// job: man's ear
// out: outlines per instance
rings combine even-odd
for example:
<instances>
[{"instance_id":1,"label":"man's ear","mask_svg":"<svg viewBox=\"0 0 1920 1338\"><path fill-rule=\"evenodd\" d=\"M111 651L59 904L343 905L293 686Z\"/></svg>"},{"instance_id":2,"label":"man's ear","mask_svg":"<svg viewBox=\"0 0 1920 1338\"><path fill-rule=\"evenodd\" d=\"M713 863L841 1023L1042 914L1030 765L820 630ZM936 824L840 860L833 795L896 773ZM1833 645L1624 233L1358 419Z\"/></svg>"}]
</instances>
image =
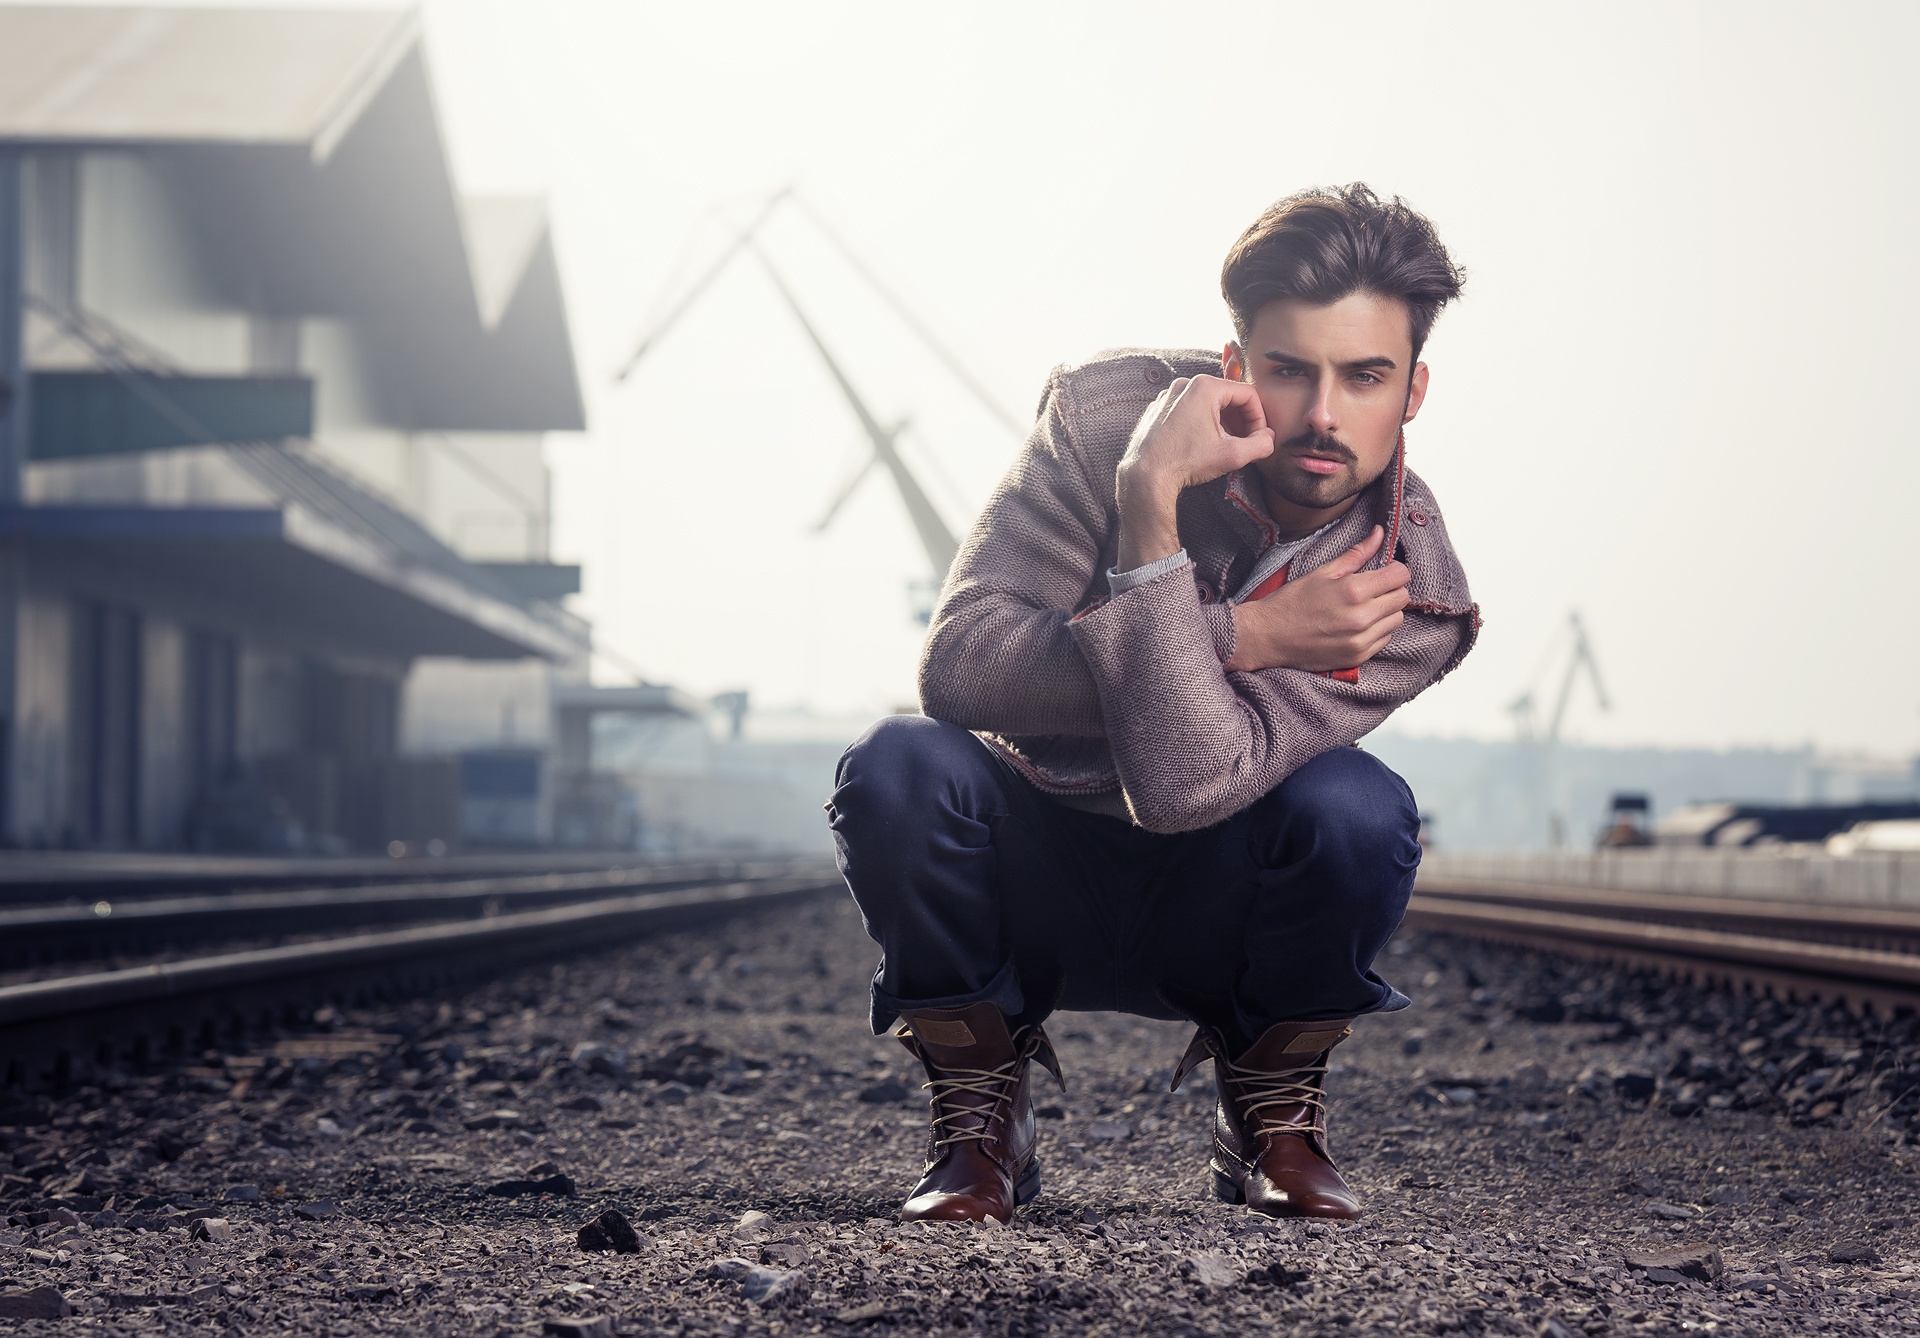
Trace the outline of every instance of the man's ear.
<instances>
[{"instance_id":1,"label":"man's ear","mask_svg":"<svg viewBox=\"0 0 1920 1338\"><path fill-rule=\"evenodd\" d=\"M1427 364L1420 362L1415 365L1410 380L1409 393L1403 416L1403 424L1413 421L1424 401L1428 387L1429 375Z\"/></svg>"},{"instance_id":2,"label":"man's ear","mask_svg":"<svg viewBox=\"0 0 1920 1338\"><path fill-rule=\"evenodd\" d=\"M1246 371L1241 348L1236 342L1229 341L1224 347L1222 355L1222 375L1224 379L1238 381L1246 379Z\"/></svg>"}]
</instances>

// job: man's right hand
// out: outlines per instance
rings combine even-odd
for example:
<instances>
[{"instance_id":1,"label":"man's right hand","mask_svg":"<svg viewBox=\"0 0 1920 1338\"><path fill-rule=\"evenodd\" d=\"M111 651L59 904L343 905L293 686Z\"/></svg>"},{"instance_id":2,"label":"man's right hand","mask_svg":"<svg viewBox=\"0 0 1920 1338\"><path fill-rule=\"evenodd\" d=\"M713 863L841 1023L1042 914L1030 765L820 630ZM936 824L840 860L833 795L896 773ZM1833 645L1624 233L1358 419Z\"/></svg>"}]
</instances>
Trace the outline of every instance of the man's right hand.
<instances>
[{"instance_id":1,"label":"man's right hand","mask_svg":"<svg viewBox=\"0 0 1920 1338\"><path fill-rule=\"evenodd\" d=\"M1215 479L1271 454L1275 442L1253 387L1247 383L1204 375L1174 380L1141 417L1116 474L1116 499L1119 516L1116 563L1119 571L1131 570L1179 551L1175 504L1183 489Z\"/></svg>"},{"instance_id":2,"label":"man's right hand","mask_svg":"<svg viewBox=\"0 0 1920 1338\"><path fill-rule=\"evenodd\" d=\"M1267 598L1234 605L1235 650L1226 667L1235 672L1278 667L1325 672L1357 667L1378 653L1403 623L1411 571L1397 560L1371 572L1361 570L1383 544L1384 531L1377 525L1366 539L1306 576L1289 580Z\"/></svg>"}]
</instances>

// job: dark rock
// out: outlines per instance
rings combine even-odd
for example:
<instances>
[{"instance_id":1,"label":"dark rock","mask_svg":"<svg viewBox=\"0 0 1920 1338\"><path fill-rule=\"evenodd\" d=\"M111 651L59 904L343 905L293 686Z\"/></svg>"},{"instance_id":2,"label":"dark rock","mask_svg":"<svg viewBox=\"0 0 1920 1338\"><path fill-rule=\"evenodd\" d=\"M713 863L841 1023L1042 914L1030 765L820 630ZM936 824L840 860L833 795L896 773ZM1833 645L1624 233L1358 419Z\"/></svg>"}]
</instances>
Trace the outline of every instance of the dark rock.
<instances>
[{"instance_id":1,"label":"dark rock","mask_svg":"<svg viewBox=\"0 0 1920 1338\"><path fill-rule=\"evenodd\" d=\"M1557 998L1548 998L1527 1003L1516 1007L1514 1011L1517 1017L1527 1021L1544 1024L1556 1024L1565 1021L1567 1014L1566 1006Z\"/></svg>"},{"instance_id":2,"label":"dark rock","mask_svg":"<svg viewBox=\"0 0 1920 1338\"><path fill-rule=\"evenodd\" d=\"M1034 1108L1035 1119L1062 1120L1066 1119L1066 1111L1062 1106L1055 1104L1048 1104Z\"/></svg>"},{"instance_id":3,"label":"dark rock","mask_svg":"<svg viewBox=\"0 0 1920 1338\"><path fill-rule=\"evenodd\" d=\"M642 1250L641 1240L627 1218L616 1209L608 1209L579 1230L577 1240L580 1250L592 1252L610 1251L623 1254L636 1254Z\"/></svg>"},{"instance_id":4,"label":"dark rock","mask_svg":"<svg viewBox=\"0 0 1920 1338\"><path fill-rule=\"evenodd\" d=\"M296 1216L307 1221L324 1221L339 1214L339 1205L333 1199L321 1199L293 1207L293 1211Z\"/></svg>"},{"instance_id":5,"label":"dark rock","mask_svg":"<svg viewBox=\"0 0 1920 1338\"><path fill-rule=\"evenodd\" d=\"M723 1058L725 1052L695 1041L676 1046L662 1055L645 1061L641 1070L641 1077L663 1083L678 1082L690 1088L704 1087L714 1080L713 1061Z\"/></svg>"},{"instance_id":6,"label":"dark rock","mask_svg":"<svg viewBox=\"0 0 1920 1338\"><path fill-rule=\"evenodd\" d=\"M1650 1198L1658 1198L1663 1194L1665 1188L1663 1182L1653 1175L1642 1175L1628 1182L1625 1188L1629 1191Z\"/></svg>"},{"instance_id":7,"label":"dark rock","mask_svg":"<svg viewBox=\"0 0 1920 1338\"><path fill-rule=\"evenodd\" d=\"M252 1203L261 1201L262 1193L259 1186L251 1184L239 1184L230 1186L226 1190L224 1195L225 1201Z\"/></svg>"},{"instance_id":8,"label":"dark rock","mask_svg":"<svg viewBox=\"0 0 1920 1338\"><path fill-rule=\"evenodd\" d=\"M1693 1281L1689 1276L1676 1270L1661 1268L1644 1269L1644 1276L1649 1282L1665 1285L1687 1284Z\"/></svg>"},{"instance_id":9,"label":"dark rock","mask_svg":"<svg viewBox=\"0 0 1920 1338\"><path fill-rule=\"evenodd\" d=\"M61 1292L49 1285L32 1288L0 1292L0 1317L15 1318L63 1318L73 1315L72 1307Z\"/></svg>"},{"instance_id":10,"label":"dark rock","mask_svg":"<svg viewBox=\"0 0 1920 1338\"><path fill-rule=\"evenodd\" d=\"M543 1321L543 1334L556 1338L612 1338L614 1331L611 1317L605 1316L583 1317L550 1318Z\"/></svg>"},{"instance_id":11,"label":"dark rock","mask_svg":"<svg viewBox=\"0 0 1920 1338\"><path fill-rule=\"evenodd\" d=\"M1252 1283L1263 1283L1286 1288L1294 1288L1299 1286L1310 1278L1310 1272L1290 1269L1281 1263L1275 1262L1263 1268L1256 1268L1247 1275L1247 1282Z\"/></svg>"},{"instance_id":12,"label":"dark rock","mask_svg":"<svg viewBox=\"0 0 1920 1338\"><path fill-rule=\"evenodd\" d=\"M488 1186L486 1192L491 1195L510 1197L550 1194L562 1196L574 1196L577 1192L574 1181L562 1172L538 1179L521 1178L499 1181Z\"/></svg>"},{"instance_id":13,"label":"dark rock","mask_svg":"<svg viewBox=\"0 0 1920 1338\"><path fill-rule=\"evenodd\" d=\"M1424 1037L1416 1035L1411 1035L1402 1040L1402 1053L1408 1057L1416 1056L1421 1052L1424 1042Z\"/></svg>"},{"instance_id":14,"label":"dark rock","mask_svg":"<svg viewBox=\"0 0 1920 1338\"><path fill-rule=\"evenodd\" d=\"M161 1160L170 1162L178 1159L192 1146L191 1142L178 1132L166 1131L157 1135L152 1145L153 1151ZM32 1176L32 1167L25 1173Z\"/></svg>"},{"instance_id":15,"label":"dark rock","mask_svg":"<svg viewBox=\"0 0 1920 1338\"><path fill-rule=\"evenodd\" d=\"M1749 1195L1738 1186L1718 1186L1706 1196L1706 1202L1718 1207L1740 1206L1749 1203Z\"/></svg>"},{"instance_id":16,"label":"dark rock","mask_svg":"<svg viewBox=\"0 0 1920 1338\"><path fill-rule=\"evenodd\" d=\"M598 1098L589 1094L583 1094L571 1098L561 1103L559 1108L573 1111L586 1112L599 1112L605 1109L604 1103Z\"/></svg>"},{"instance_id":17,"label":"dark rock","mask_svg":"<svg viewBox=\"0 0 1920 1338\"><path fill-rule=\"evenodd\" d=\"M1792 1205L1801 1205L1812 1201L1816 1196L1813 1191L1797 1186L1788 1186L1778 1190L1778 1197L1780 1201Z\"/></svg>"},{"instance_id":18,"label":"dark rock","mask_svg":"<svg viewBox=\"0 0 1920 1338\"><path fill-rule=\"evenodd\" d=\"M1856 1238L1836 1243L1828 1249L1828 1257L1832 1262L1844 1264L1877 1264L1880 1260L1877 1250L1870 1242Z\"/></svg>"},{"instance_id":19,"label":"dark rock","mask_svg":"<svg viewBox=\"0 0 1920 1338\"><path fill-rule=\"evenodd\" d=\"M1698 1211L1689 1206L1660 1201L1648 1204L1644 1210L1647 1215L1665 1220L1680 1221L1691 1220L1699 1216Z\"/></svg>"},{"instance_id":20,"label":"dark rock","mask_svg":"<svg viewBox=\"0 0 1920 1338\"><path fill-rule=\"evenodd\" d=\"M1725 1270L1724 1260L1716 1247L1708 1244L1684 1244L1627 1253L1624 1261L1630 1269L1652 1272L1661 1270L1673 1272L1694 1280L1710 1283L1721 1277Z\"/></svg>"},{"instance_id":21,"label":"dark rock","mask_svg":"<svg viewBox=\"0 0 1920 1338\"><path fill-rule=\"evenodd\" d=\"M912 1094L906 1086L894 1079L887 1079L863 1088L858 1095L858 1099L862 1102L874 1104L890 1104L902 1102L908 1099Z\"/></svg>"},{"instance_id":22,"label":"dark rock","mask_svg":"<svg viewBox=\"0 0 1920 1338\"><path fill-rule=\"evenodd\" d=\"M1628 1071L1614 1075L1613 1086L1616 1094L1623 1100L1634 1103L1644 1103L1654 1096L1658 1087L1658 1081L1654 1074L1641 1071Z\"/></svg>"}]
</instances>

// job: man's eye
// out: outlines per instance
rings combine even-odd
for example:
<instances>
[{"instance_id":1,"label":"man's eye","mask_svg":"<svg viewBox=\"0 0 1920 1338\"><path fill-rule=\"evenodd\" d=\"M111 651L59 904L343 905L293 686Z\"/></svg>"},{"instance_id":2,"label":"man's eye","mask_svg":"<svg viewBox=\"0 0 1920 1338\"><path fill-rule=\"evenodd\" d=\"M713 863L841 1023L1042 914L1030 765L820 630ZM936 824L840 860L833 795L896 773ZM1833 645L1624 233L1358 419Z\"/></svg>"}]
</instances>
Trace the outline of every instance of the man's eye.
<instances>
[{"instance_id":1,"label":"man's eye","mask_svg":"<svg viewBox=\"0 0 1920 1338\"><path fill-rule=\"evenodd\" d=\"M1356 373L1354 379L1362 385L1375 385L1380 383L1380 379L1376 374L1369 372Z\"/></svg>"},{"instance_id":2,"label":"man's eye","mask_svg":"<svg viewBox=\"0 0 1920 1338\"><path fill-rule=\"evenodd\" d=\"M1297 378L1304 374L1303 369L1295 367L1279 366L1273 369L1273 375L1278 378Z\"/></svg>"}]
</instances>

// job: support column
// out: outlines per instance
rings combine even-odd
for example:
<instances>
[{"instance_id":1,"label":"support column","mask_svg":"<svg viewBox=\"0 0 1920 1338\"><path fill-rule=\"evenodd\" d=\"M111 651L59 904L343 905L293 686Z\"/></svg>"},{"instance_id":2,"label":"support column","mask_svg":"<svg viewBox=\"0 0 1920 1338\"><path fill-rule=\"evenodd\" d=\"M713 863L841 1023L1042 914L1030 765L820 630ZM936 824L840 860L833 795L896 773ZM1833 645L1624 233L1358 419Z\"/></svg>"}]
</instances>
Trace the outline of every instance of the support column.
<instances>
[{"instance_id":1,"label":"support column","mask_svg":"<svg viewBox=\"0 0 1920 1338\"><path fill-rule=\"evenodd\" d=\"M0 511L20 506L28 451L29 411L25 340L24 270L25 266L25 156L18 150L0 145ZM24 554L22 543L0 533L0 846L11 846L17 838L18 759L17 750L19 628Z\"/></svg>"}]
</instances>

